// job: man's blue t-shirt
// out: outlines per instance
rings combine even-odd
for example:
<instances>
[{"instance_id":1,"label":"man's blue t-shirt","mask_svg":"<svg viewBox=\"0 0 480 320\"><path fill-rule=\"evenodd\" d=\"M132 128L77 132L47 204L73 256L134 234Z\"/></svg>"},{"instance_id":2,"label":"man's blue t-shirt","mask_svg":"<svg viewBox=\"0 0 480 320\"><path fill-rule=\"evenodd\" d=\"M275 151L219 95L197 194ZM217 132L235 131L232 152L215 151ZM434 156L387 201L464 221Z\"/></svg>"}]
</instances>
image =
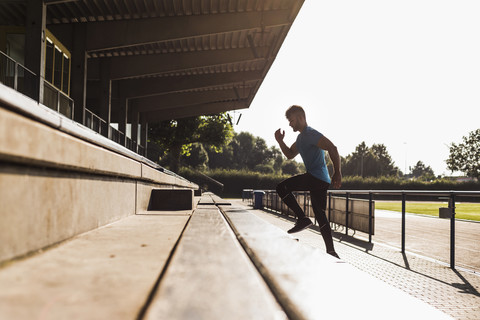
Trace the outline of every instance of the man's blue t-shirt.
<instances>
[{"instance_id":1,"label":"man's blue t-shirt","mask_svg":"<svg viewBox=\"0 0 480 320\"><path fill-rule=\"evenodd\" d=\"M297 137L296 142L296 146L302 158L306 168L307 172L311 174L315 177L328 183L331 183L331 181L326 164L325 159L325 154L324 150L317 146L319 139L323 136L320 132L308 126Z\"/></svg>"}]
</instances>

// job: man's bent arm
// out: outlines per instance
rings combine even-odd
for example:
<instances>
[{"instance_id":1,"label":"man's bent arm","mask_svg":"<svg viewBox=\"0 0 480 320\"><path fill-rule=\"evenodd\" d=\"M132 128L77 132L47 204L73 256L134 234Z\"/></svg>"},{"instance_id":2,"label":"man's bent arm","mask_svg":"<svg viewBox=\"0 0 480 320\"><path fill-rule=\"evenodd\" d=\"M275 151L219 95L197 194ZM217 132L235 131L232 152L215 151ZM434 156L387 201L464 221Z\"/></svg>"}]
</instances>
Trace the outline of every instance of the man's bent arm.
<instances>
[{"instance_id":1,"label":"man's bent arm","mask_svg":"<svg viewBox=\"0 0 480 320\"><path fill-rule=\"evenodd\" d=\"M341 173L341 163L340 156L338 152L337 148L329 139L324 136L322 136L319 140L317 146L327 151L332 162L334 167L334 172L332 178L332 186L335 188L339 188L341 185L342 174Z\"/></svg>"},{"instance_id":2,"label":"man's bent arm","mask_svg":"<svg viewBox=\"0 0 480 320\"><path fill-rule=\"evenodd\" d=\"M285 141L278 141L280 147L284 155L290 160L294 158L297 154L298 156L298 152L296 147L296 143L294 143L290 148L283 142Z\"/></svg>"},{"instance_id":3,"label":"man's bent arm","mask_svg":"<svg viewBox=\"0 0 480 320\"><path fill-rule=\"evenodd\" d=\"M293 143L291 147L290 148L285 144L283 140L285 134L284 130L282 133L281 129L278 129L275 133L275 137L280 147L282 152L287 158L288 159L292 159L296 156L298 155L298 151L296 147L296 143Z\"/></svg>"}]
</instances>

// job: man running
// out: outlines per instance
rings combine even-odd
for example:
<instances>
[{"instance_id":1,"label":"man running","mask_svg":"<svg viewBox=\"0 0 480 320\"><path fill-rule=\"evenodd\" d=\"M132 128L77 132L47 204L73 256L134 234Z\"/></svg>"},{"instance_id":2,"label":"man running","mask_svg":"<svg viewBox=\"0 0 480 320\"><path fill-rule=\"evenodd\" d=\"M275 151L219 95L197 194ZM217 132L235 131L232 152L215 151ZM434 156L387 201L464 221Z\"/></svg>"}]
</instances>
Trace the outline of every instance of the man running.
<instances>
[{"instance_id":1,"label":"man running","mask_svg":"<svg viewBox=\"0 0 480 320\"><path fill-rule=\"evenodd\" d=\"M316 218L319 223L321 233L325 243L327 253L338 258L334 248L331 230L329 223L326 216L327 191L331 183L334 188L340 188L342 180L340 158L337 148L331 141L318 131L308 126L305 113L302 107L294 105L287 110L285 115L294 132L300 132L297 137L296 142L289 148L283 141L286 132L279 129L275 132L275 137L283 153L288 159L292 159L300 153L306 168L306 173L289 178L279 183L276 189L283 202L295 213L298 219L293 228L287 231L293 233L301 231L310 226L312 222L305 214L297 202L291 191L310 191L311 201L314 213ZM329 175L325 160L325 150L327 150L335 170L331 179Z\"/></svg>"}]
</instances>

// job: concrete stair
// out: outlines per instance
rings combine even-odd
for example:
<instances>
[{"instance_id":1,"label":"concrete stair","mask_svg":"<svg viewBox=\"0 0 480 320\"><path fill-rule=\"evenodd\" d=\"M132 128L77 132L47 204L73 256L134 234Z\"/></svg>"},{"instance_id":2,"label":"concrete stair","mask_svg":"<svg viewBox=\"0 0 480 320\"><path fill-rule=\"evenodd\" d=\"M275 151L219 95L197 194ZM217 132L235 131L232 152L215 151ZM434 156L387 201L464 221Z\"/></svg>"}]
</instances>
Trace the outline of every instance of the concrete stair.
<instances>
[{"instance_id":1,"label":"concrete stair","mask_svg":"<svg viewBox=\"0 0 480 320\"><path fill-rule=\"evenodd\" d=\"M413 319L420 314L432 319L447 319L442 313L398 290L300 241L241 207L215 203L229 203L208 193L197 199L194 210L172 211L146 211L83 234L31 256L5 264L0 269L0 319L243 319L352 319Z\"/></svg>"}]
</instances>

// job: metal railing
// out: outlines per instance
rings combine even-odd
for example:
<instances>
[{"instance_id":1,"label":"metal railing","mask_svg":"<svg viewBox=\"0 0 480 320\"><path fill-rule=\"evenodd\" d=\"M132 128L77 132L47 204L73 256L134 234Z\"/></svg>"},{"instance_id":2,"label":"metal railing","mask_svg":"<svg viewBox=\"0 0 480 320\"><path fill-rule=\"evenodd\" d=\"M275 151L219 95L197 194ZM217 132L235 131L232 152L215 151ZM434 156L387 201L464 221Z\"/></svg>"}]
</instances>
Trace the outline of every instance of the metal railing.
<instances>
[{"instance_id":1,"label":"metal railing","mask_svg":"<svg viewBox=\"0 0 480 320\"><path fill-rule=\"evenodd\" d=\"M37 75L4 53L0 51L0 82L7 86L12 88L33 99L36 100L35 93L36 79Z\"/></svg>"},{"instance_id":2,"label":"metal railing","mask_svg":"<svg viewBox=\"0 0 480 320\"><path fill-rule=\"evenodd\" d=\"M328 190L328 215L330 221L331 209L331 200L333 195L345 198L346 205L345 226L345 234L348 234L349 226L349 200L353 199L352 195L360 196L361 199L367 199L369 203L369 242L372 242L373 226L373 213L374 209L373 202L375 199L388 197L393 198L398 198L402 205L401 220L401 252L405 254L406 242L405 244L406 224L406 207L407 197L413 198L417 201L448 200L448 207L450 211L450 268L455 269L455 223L456 219L455 205L459 198L465 199L475 197L476 202L480 201L480 191L439 191L417 190ZM268 189L265 193L266 198L264 202L267 208L286 214L295 215L282 201L279 209L277 203L274 199L276 192ZM294 192L301 207L303 203L303 208L306 215L310 216L310 193L301 191L303 192ZM244 193L241 198L252 199L252 189L244 189Z\"/></svg>"},{"instance_id":3,"label":"metal railing","mask_svg":"<svg viewBox=\"0 0 480 320\"><path fill-rule=\"evenodd\" d=\"M145 147L142 145L138 144L137 151L137 153L143 156L146 156L145 151Z\"/></svg>"},{"instance_id":4,"label":"metal railing","mask_svg":"<svg viewBox=\"0 0 480 320\"><path fill-rule=\"evenodd\" d=\"M38 103L38 97L34 95L36 92L35 88L38 88L37 75L4 53L0 51L0 82L7 86L8 86L37 101ZM42 103L46 106L72 119L74 114L74 101L69 96L62 92L46 81L43 81L44 85L44 95Z\"/></svg>"},{"instance_id":5,"label":"metal railing","mask_svg":"<svg viewBox=\"0 0 480 320\"><path fill-rule=\"evenodd\" d=\"M37 75L1 51L0 52L0 82L9 87L16 90L25 95L30 97L38 102L38 96L35 96L38 77ZM94 131L112 140L141 155L145 156L145 147L139 144L128 137L122 132L108 125L107 122L98 116L89 109L85 108L85 118L84 125ZM74 119L74 101L67 95L48 82L43 80L44 85L43 104L48 107L71 119Z\"/></svg>"},{"instance_id":6,"label":"metal railing","mask_svg":"<svg viewBox=\"0 0 480 320\"><path fill-rule=\"evenodd\" d=\"M74 102L69 96L62 92L46 81L44 81L44 91L43 104L48 107L62 114L71 119L73 119L74 111Z\"/></svg>"},{"instance_id":7,"label":"metal railing","mask_svg":"<svg viewBox=\"0 0 480 320\"><path fill-rule=\"evenodd\" d=\"M107 122L87 108L85 108L85 126L96 132L101 134L106 137L124 146L130 150L135 152L143 156L145 148L141 145L136 142L122 132L112 126L107 124Z\"/></svg>"},{"instance_id":8,"label":"metal railing","mask_svg":"<svg viewBox=\"0 0 480 320\"><path fill-rule=\"evenodd\" d=\"M110 133L109 138L119 144L123 145L124 137L125 137L124 133L118 130L111 126L109 127Z\"/></svg>"},{"instance_id":9,"label":"metal railing","mask_svg":"<svg viewBox=\"0 0 480 320\"><path fill-rule=\"evenodd\" d=\"M280 198L275 190L264 190L265 193L263 201L266 207L272 210L288 215L295 216L294 212L286 206ZM307 191L294 191L293 193L298 203L302 208L306 216L315 218L312 211L311 206L310 193ZM255 190L249 189L245 189L245 196L241 196L243 197L252 199L254 195Z\"/></svg>"},{"instance_id":10,"label":"metal railing","mask_svg":"<svg viewBox=\"0 0 480 320\"><path fill-rule=\"evenodd\" d=\"M85 108L85 121L84 125L94 131L106 137L108 137L108 126L105 120L104 120L100 117L91 111L89 109Z\"/></svg>"}]
</instances>

